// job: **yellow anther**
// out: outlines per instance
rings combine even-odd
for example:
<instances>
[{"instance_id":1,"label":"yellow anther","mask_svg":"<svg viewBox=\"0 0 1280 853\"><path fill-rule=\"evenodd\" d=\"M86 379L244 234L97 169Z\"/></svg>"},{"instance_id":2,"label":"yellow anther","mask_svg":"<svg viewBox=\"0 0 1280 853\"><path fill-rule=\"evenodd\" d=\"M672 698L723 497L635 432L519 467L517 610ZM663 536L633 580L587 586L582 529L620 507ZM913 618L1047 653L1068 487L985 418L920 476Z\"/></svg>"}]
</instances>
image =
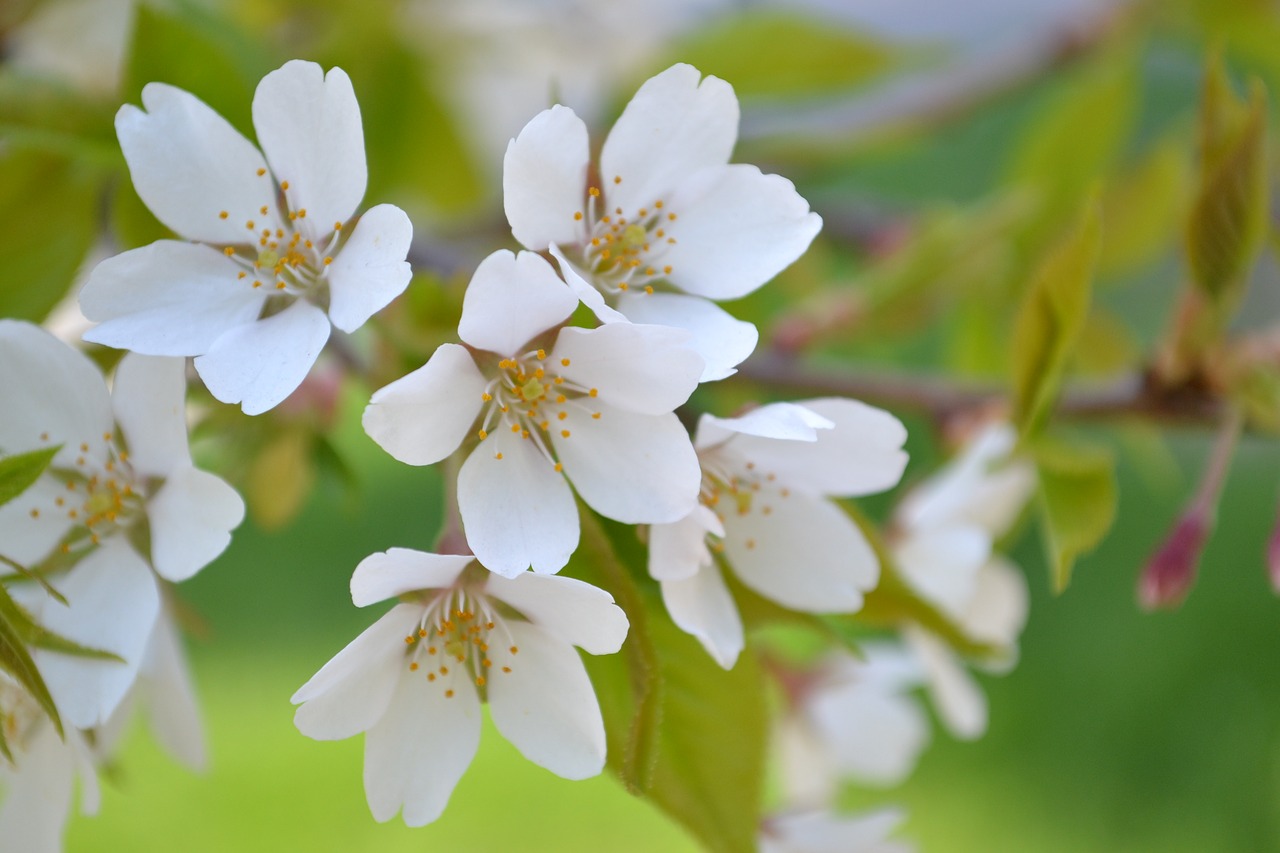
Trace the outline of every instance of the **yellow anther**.
<instances>
[{"instance_id":1,"label":"yellow anther","mask_svg":"<svg viewBox=\"0 0 1280 853\"><path fill-rule=\"evenodd\" d=\"M256 172L256 174L260 177L266 174L266 169L264 168L258 168Z\"/></svg>"},{"instance_id":2,"label":"yellow anther","mask_svg":"<svg viewBox=\"0 0 1280 853\"><path fill-rule=\"evenodd\" d=\"M544 349L538 349L536 355L539 360L544 360L546 357L546 353Z\"/></svg>"},{"instance_id":3,"label":"yellow anther","mask_svg":"<svg viewBox=\"0 0 1280 853\"><path fill-rule=\"evenodd\" d=\"M600 192L599 188L595 187L589 187L588 192L591 197L600 197Z\"/></svg>"},{"instance_id":4,"label":"yellow anther","mask_svg":"<svg viewBox=\"0 0 1280 853\"><path fill-rule=\"evenodd\" d=\"M520 433L521 427L517 424L513 424L510 430L514 433Z\"/></svg>"},{"instance_id":5,"label":"yellow anther","mask_svg":"<svg viewBox=\"0 0 1280 853\"><path fill-rule=\"evenodd\" d=\"M332 263L333 259L332 257L325 257L323 261L324 265L329 265Z\"/></svg>"},{"instance_id":6,"label":"yellow anther","mask_svg":"<svg viewBox=\"0 0 1280 853\"><path fill-rule=\"evenodd\" d=\"M265 204L259 208L260 212L260 214L265 215L268 213L268 208Z\"/></svg>"},{"instance_id":7,"label":"yellow anther","mask_svg":"<svg viewBox=\"0 0 1280 853\"><path fill-rule=\"evenodd\" d=\"M30 510L30 516L34 519L38 519L40 514L38 509L34 508Z\"/></svg>"},{"instance_id":8,"label":"yellow anther","mask_svg":"<svg viewBox=\"0 0 1280 853\"><path fill-rule=\"evenodd\" d=\"M509 648L510 653L514 655L515 654L517 654L519 650L517 646L514 645Z\"/></svg>"},{"instance_id":9,"label":"yellow anther","mask_svg":"<svg viewBox=\"0 0 1280 853\"><path fill-rule=\"evenodd\" d=\"M597 420L601 419L603 413L599 412L595 412L593 413L592 414L592 418Z\"/></svg>"},{"instance_id":10,"label":"yellow anther","mask_svg":"<svg viewBox=\"0 0 1280 853\"><path fill-rule=\"evenodd\" d=\"M674 221L677 219L677 215L674 213L668 213L667 217L669 221Z\"/></svg>"},{"instance_id":11,"label":"yellow anther","mask_svg":"<svg viewBox=\"0 0 1280 853\"><path fill-rule=\"evenodd\" d=\"M282 290L286 289L286 284L282 281L278 281L275 287L279 290Z\"/></svg>"},{"instance_id":12,"label":"yellow anther","mask_svg":"<svg viewBox=\"0 0 1280 853\"><path fill-rule=\"evenodd\" d=\"M242 271L238 273L238 280L242 280L247 277L247 272Z\"/></svg>"},{"instance_id":13,"label":"yellow anther","mask_svg":"<svg viewBox=\"0 0 1280 853\"><path fill-rule=\"evenodd\" d=\"M255 280L252 286L255 288L259 288L262 286L262 282L257 280Z\"/></svg>"},{"instance_id":14,"label":"yellow anther","mask_svg":"<svg viewBox=\"0 0 1280 853\"><path fill-rule=\"evenodd\" d=\"M219 213L219 217L224 220L228 218L229 214L228 212L224 210Z\"/></svg>"},{"instance_id":15,"label":"yellow anther","mask_svg":"<svg viewBox=\"0 0 1280 853\"><path fill-rule=\"evenodd\" d=\"M304 208L298 211L298 218L305 218L307 213L306 209Z\"/></svg>"},{"instance_id":16,"label":"yellow anther","mask_svg":"<svg viewBox=\"0 0 1280 853\"><path fill-rule=\"evenodd\" d=\"M416 662L411 662L409 667L410 671L417 671L419 668L419 664Z\"/></svg>"},{"instance_id":17,"label":"yellow anther","mask_svg":"<svg viewBox=\"0 0 1280 853\"><path fill-rule=\"evenodd\" d=\"M451 689L447 689L445 693L446 698L452 698L454 695L454 691Z\"/></svg>"},{"instance_id":18,"label":"yellow anther","mask_svg":"<svg viewBox=\"0 0 1280 853\"><path fill-rule=\"evenodd\" d=\"M652 295L654 293L654 289L651 285L646 285L644 289L646 294Z\"/></svg>"},{"instance_id":19,"label":"yellow anther","mask_svg":"<svg viewBox=\"0 0 1280 853\"><path fill-rule=\"evenodd\" d=\"M747 539L745 543L747 549L754 549L756 545L755 539Z\"/></svg>"},{"instance_id":20,"label":"yellow anther","mask_svg":"<svg viewBox=\"0 0 1280 853\"><path fill-rule=\"evenodd\" d=\"M563 467L562 463L558 462L554 464L554 470L558 473L563 472Z\"/></svg>"},{"instance_id":21,"label":"yellow anther","mask_svg":"<svg viewBox=\"0 0 1280 853\"><path fill-rule=\"evenodd\" d=\"M621 176L615 176L613 180L614 184L619 184L623 181L622 180Z\"/></svg>"},{"instance_id":22,"label":"yellow anther","mask_svg":"<svg viewBox=\"0 0 1280 853\"><path fill-rule=\"evenodd\" d=\"M563 383L565 380L561 377L558 376L553 379L553 383L558 385Z\"/></svg>"},{"instance_id":23,"label":"yellow anther","mask_svg":"<svg viewBox=\"0 0 1280 853\"><path fill-rule=\"evenodd\" d=\"M623 282L618 285L620 291L625 291L629 290L629 283Z\"/></svg>"},{"instance_id":24,"label":"yellow anther","mask_svg":"<svg viewBox=\"0 0 1280 853\"><path fill-rule=\"evenodd\" d=\"M235 253L235 249L229 246L224 249L224 254L229 257L233 256Z\"/></svg>"},{"instance_id":25,"label":"yellow anther","mask_svg":"<svg viewBox=\"0 0 1280 853\"><path fill-rule=\"evenodd\" d=\"M567 430L562 430L561 433L562 437L567 439L571 435L570 431L566 429Z\"/></svg>"},{"instance_id":26,"label":"yellow anther","mask_svg":"<svg viewBox=\"0 0 1280 853\"><path fill-rule=\"evenodd\" d=\"M660 209L663 207L664 203L662 200L658 200L654 202L654 207L658 209Z\"/></svg>"},{"instance_id":27,"label":"yellow anther","mask_svg":"<svg viewBox=\"0 0 1280 853\"><path fill-rule=\"evenodd\" d=\"M334 223L333 231L337 232L342 230L343 223L339 221Z\"/></svg>"},{"instance_id":28,"label":"yellow anther","mask_svg":"<svg viewBox=\"0 0 1280 853\"><path fill-rule=\"evenodd\" d=\"M528 439L530 435L529 430L525 429L521 431L521 435L523 439Z\"/></svg>"},{"instance_id":29,"label":"yellow anther","mask_svg":"<svg viewBox=\"0 0 1280 853\"><path fill-rule=\"evenodd\" d=\"M478 436L481 441L485 440L487 438L488 434L486 430L482 428L478 432Z\"/></svg>"},{"instance_id":30,"label":"yellow anther","mask_svg":"<svg viewBox=\"0 0 1280 853\"><path fill-rule=\"evenodd\" d=\"M411 635L405 637L405 643L410 645L415 642L415 638Z\"/></svg>"},{"instance_id":31,"label":"yellow anther","mask_svg":"<svg viewBox=\"0 0 1280 853\"><path fill-rule=\"evenodd\" d=\"M581 221L583 218L583 213L580 211L574 213L574 217L573 217L575 221Z\"/></svg>"},{"instance_id":32,"label":"yellow anther","mask_svg":"<svg viewBox=\"0 0 1280 853\"><path fill-rule=\"evenodd\" d=\"M561 358L561 365L565 367L570 366L571 360L568 358Z\"/></svg>"},{"instance_id":33,"label":"yellow anther","mask_svg":"<svg viewBox=\"0 0 1280 853\"><path fill-rule=\"evenodd\" d=\"M644 217L646 216L648 211L644 208L640 208L638 212L638 216L640 217Z\"/></svg>"},{"instance_id":34,"label":"yellow anther","mask_svg":"<svg viewBox=\"0 0 1280 853\"><path fill-rule=\"evenodd\" d=\"M598 397L598 389L592 388L588 390L588 395L593 398Z\"/></svg>"},{"instance_id":35,"label":"yellow anther","mask_svg":"<svg viewBox=\"0 0 1280 853\"><path fill-rule=\"evenodd\" d=\"M281 189L287 191L290 187L290 183L286 180L281 182Z\"/></svg>"},{"instance_id":36,"label":"yellow anther","mask_svg":"<svg viewBox=\"0 0 1280 853\"><path fill-rule=\"evenodd\" d=\"M246 223L246 228L249 230L254 230L257 224L252 220L248 220Z\"/></svg>"},{"instance_id":37,"label":"yellow anther","mask_svg":"<svg viewBox=\"0 0 1280 853\"><path fill-rule=\"evenodd\" d=\"M475 680L476 685L481 687L485 685L485 678L482 676L477 676Z\"/></svg>"},{"instance_id":38,"label":"yellow anther","mask_svg":"<svg viewBox=\"0 0 1280 853\"><path fill-rule=\"evenodd\" d=\"M436 679L436 674L434 673L428 673L427 678L429 682L434 682Z\"/></svg>"},{"instance_id":39,"label":"yellow anther","mask_svg":"<svg viewBox=\"0 0 1280 853\"><path fill-rule=\"evenodd\" d=\"M503 453L499 452L495 454L494 458L499 461L503 459Z\"/></svg>"}]
</instances>

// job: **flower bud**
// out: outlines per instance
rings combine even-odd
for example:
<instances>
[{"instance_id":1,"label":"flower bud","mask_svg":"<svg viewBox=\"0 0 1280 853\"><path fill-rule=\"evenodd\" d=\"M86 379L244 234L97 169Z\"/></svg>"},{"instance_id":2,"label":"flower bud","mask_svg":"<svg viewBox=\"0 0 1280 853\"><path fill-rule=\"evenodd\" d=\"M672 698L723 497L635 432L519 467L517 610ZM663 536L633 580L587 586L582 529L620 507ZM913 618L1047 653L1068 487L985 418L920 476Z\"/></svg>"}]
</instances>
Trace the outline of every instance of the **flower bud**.
<instances>
[{"instance_id":1,"label":"flower bud","mask_svg":"<svg viewBox=\"0 0 1280 853\"><path fill-rule=\"evenodd\" d=\"M1148 563L1139 581L1137 593L1140 605L1146 610L1173 609L1180 605L1196 579L1199 560L1212 526L1209 514L1202 510L1192 509L1183 516L1160 548Z\"/></svg>"}]
</instances>

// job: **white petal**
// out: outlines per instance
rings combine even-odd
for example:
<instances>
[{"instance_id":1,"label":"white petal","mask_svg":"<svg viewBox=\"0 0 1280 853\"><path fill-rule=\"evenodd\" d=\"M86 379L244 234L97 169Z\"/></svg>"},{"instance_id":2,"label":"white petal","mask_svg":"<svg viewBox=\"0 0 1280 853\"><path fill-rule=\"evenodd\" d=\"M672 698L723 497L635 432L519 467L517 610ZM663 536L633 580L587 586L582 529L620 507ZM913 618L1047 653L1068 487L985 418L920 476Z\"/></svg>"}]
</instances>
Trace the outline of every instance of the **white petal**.
<instances>
[{"instance_id":1,"label":"white petal","mask_svg":"<svg viewBox=\"0 0 1280 853\"><path fill-rule=\"evenodd\" d=\"M557 262L562 276L578 299L591 310L602 323L630 322L624 315L607 305L604 296L588 279L588 274L567 258L556 244L549 246L549 252Z\"/></svg>"},{"instance_id":2,"label":"white petal","mask_svg":"<svg viewBox=\"0 0 1280 853\"><path fill-rule=\"evenodd\" d=\"M71 746L62 742L51 724L41 723L26 750L17 754L18 764L16 770L7 764L0 766L0 789L5 794L0 800L0 838L4 839L5 849L27 853L60 853L63 849L63 832L70 810L76 766Z\"/></svg>"},{"instance_id":3,"label":"white petal","mask_svg":"<svg viewBox=\"0 0 1280 853\"><path fill-rule=\"evenodd\" d=\"M783 792L783 801L795 807L806 806L820 806L834 801L843 780L832 765L830 751L817 735L807 720L797 714L782 716L775 727L774 740L779 768L780 785Z\"/></svg>"},{"instance_id":4,"label":"white petal","mask_svg":"<svg viewBox=\"0 0 1280 853\"><path fill-rule=\"evenodd\" d=\"M349 77L341 68L333 68L326 75L317 63L295 60L266 75L258 85L252 104L253 121L258 138L277 181L289 183L285 194L290 211L307 210L307 216L298 223L313 223L326 234L335 222L344 222L354 213L366 190L367 174L360 110Z\"/></svg>"},{"instance_id":5,"label":"white petal","mask_svg":"<svg viewBox=\"0 0 1280 853\"><path fill-rule=\"evenodd\" d=\"M753 165L737 164L701 174L698 180L690 181L670 197L670 208L680 216L669 230L678 242L668 246L662 260L671 266L670 282L689 293L716 300L733 299L750 294L800 257L821 229L822 222L788 180L778 175L766 175Z\"/></svg>"},{"instance_id":6,"label":"white petal","mask_svg":"<svg viewBox=\"0 0 1280 853\"><path fill-rule=\"evenodd\" d=\"M582 215L589 156L587 128L583 121L569 108L557 104L534 117L509 144L504 158L503 175L504 208L515 238L528 249L541 251L556 243L570 244L579 242L583 227L574 217L575 213Z\"/></svg>"},{"instance_id":7,"label":"white petal","mask_svg":"<svg viewBox=\"0 0 1280 853\"><path fill-rule=\"evenodd\" d=\"M492 574L486 581L485 592L509 604L529 620L563 642L578 646L590 654L609 654L617 652L626 638L629 626L625 613L616 605L608 592L578 579L525 572L510 579Z\"/></svg>"},{"instance_id":8,"label":"white petal","mask_svg":"<svg viewBox=\"0 0 1280 853\"><path fill-rule=\"evenodd\" d=\"M63 448L53 464L74 468L81 443L90 445L96 458L104 450L103 435L113 430L113 421L108 393L100 373L87 357L35 326L15 320L0 320L0 397L5 411L0 420L0 453L11 454L62 444Z\"/></svg>"},{"instance_id":9,"label":"white petal","mask_svg":"<svg viewBox=\"0 0 1280 853\"><path fill-rule=\"evenodd\" d=\"M159 610L159 595L151 571L129 545L117 538L110 540L84 558L66 576L53 581L68 602L68 606L51 599L42 607L42 624L51 631L84 646L109 651L121 657L125 663L81 658L38 649L34 656L66 724L85 729L104 724L133 683Z\"/></svg>"},{"instance_id":10,"label":"white petal","mask_svg":"<svg viewBox=\"0 0 1280 853\"><path fill-rule=\"evenodd\" d=\"M723 510L725 556L734 571L746 585L770 599L795 610L820 613L853 612L862 607L863 593L875 585L880 570L876 556L858 527L838 506L826 500L797 492L786 495L770 486L754 493L746 514L740 514L730 505Z\"/></svg>"},{"instance_id":11,"label":"white petal","mask_svg":"<svg viewBox=\"0 0 1280 853\"><path fill-rule=\"evenodd\" d=\"M1026 460L1010 458L1017 443L1017 433L1008 423L996 422L987 427L953 460L936 474L910 492L897 509L897 519L901 526L914 529L957 523L976 524L998 539L1015 523L1037 485L1034 469Z\"/></svg>"},{"instance_id":12,"label":"white petal","mask_svg":"<svg viewBox=\"0 0 1280 853\"><path fill-rule=\"evenodd\" d=\"M712 565L702 568L689 578L661 581L662 598L674 623L682 630L696 637L717 663L725 669L732 669L744 646L745 640L740 615L717 566Z\"/></svg>"},{"instance_id":13,"label":"white petal","mask_svg":"<svg viewBox=\"0 0 1280 853\"><path fill-rule=\"evenodd\" d=\"M903 576L920 595L952 618L957 620L968 606L975 592L978 572L991 556L991 541L989 535L976 527L954 526L935 529L908 536L894 547L894 558Z\"/></svg>"},{"instance_id":14,"label":"white petal","mask_svg":"<svg viewBox=\"0 0 1280 853\"><path fill-rule=\"evenodd\" d=\"M412 269L406 258L412 239L412 225L404 211L394 205L380 204L362 214L350 237L326 271L331 293L329 317L336 327L346 332L354 331L403 292L412 278Z\"/></svg>"},{"instance_id":15,"label":"white petal","mask_svg":"<svg viewBox=\"0 0 1280 853\"><path fill-rule=\"evenodd\" d=\"M152 732L163 747L188 768L197 771L203 770L207 763L203 725L188 666L177 629L167 611L162 609L148 647L138 684L141 702L146 711Z\"/></svg>"},{"instance_id":16,"label":"white petal","mask_svg":"<svg viewBox=\"0 0 1280 853\"><path fill-rule=\"evenodd\" d=\"M365 736L364 781L368 803L376 821L387 822L403 807L403 821L410 826L423 826L437 819L444 810L455 787L474 756L479 744L482 710L474 688L466 678L442 679L432 682L420 675L402 677L384 716ZM445 689L453 689L453 695L446 698Z\"/></svg>"},{"instance_id":17,"label":"white petal","mask_svg":"<svg viewBox=\"0 0 1280 853\"><path fill-rule=\"evenodd\" d=\"M577 780L596 776L603 770L606 746L603 722L595 693L578 653L567 643L534 624L507 621L506 626L519 653L502 658L511 672L493 672L488 682L491 717L499 732L529 760L567 779Z\"/></svg>"},{"instance_id":18,"label":"white petal","mask_svg":"<svg viewBox=\"0 0 1280 853\"><path fill-rule=\"evenodd\" d=\"M148 504L148 514L151 524L152 560L157 573L168 580L179 582L190 578L224 551L231 539L231 531L243 521L245 510L244 502L233 488L219 477L192 467L185 467L171 473L165 483Z\"/></svg>"},{"instance_id":19,"label":"white petal","mask_svg":"<svg viewBox=\"0 0 1280 853\"><path fill-rule=\"evenodd\" d=\"M19 496L0 507L0 554L25 566L33 566L46 558L72 527L72 521L66 516L66 510L57 508L56 500L64 499L68 493L65 486L50 475L40 477L35 484ZM30 515L34 510L36 517Z\"/></svg>"},{"instance_id":20,"label":"white petal","mask_svg":"<svg viewBox=\"0 0 1280 853\"><path fill-rule=\"evenodd\" d=\"M389 611L330 660L290 698L292 703L301 705L295 713L294 723L305 736L320 740L344 739L374 726L387 710L402 674L408 671L405 637L415 633L424 608L414 604L400 604Z\"/></svg>"},{"instance_id":21,"label":"white petal","mask_svg":"<svg viewBox=\"0 0 1280 853\"><path fill-rule=\"evenodd\" d=\"M699 70L687 64L677 64L645 82L624 109L603 146L600 163L605 209L620 207L629 212L667 198L697 171L727 164L736 140L739 108L731 85L713 76L702 79Z\"/></svg>"},{"instance_id":22,"label":"white petal","mask_svg":"<svg viewBox=\"0 0 1280 853\"><path fill-rule=\"evenodd\" d=\"M1006 647L1015 645L1027 619L1029 600L1026 580L1019 568L1007 560L997 556L985 564L977 575L975 588L961 620L961 626L967 635L978 641Z\"/></svg>"},{"instance_id":23,"label":"white petal","mask_svg":"<svg viewBox=\"0 0 1280 853\"><path fill-rule=\"evenodd\" d=\"M476 559L470 555L443 555L402 548L392 548L387 551L369 555L358 564L349 583L354 605L362 607L412 591L449 588L466 567Z\"/></svg>"},{"instance_id":24,"label":"white petal","mask_svg":"<svg viewBox=\"0 0 1280 853\"><path fill-rule=\"evenodd\" d=\"M258 212L262 206L275 207L275 184L259 151L224 119L192 94L164 83L148 83L142 90L143 109L125 104L116 115L115 128L138 195L161 222L184 238L222 245L248 242L247 219L262 220Z\"/></svg>"},{"instance_id":25,"label":"white petal","mask_svg":"<svg viewBox=\"0 0 1280 853\"><path fill-rule=\"evenodd\" d=\"M597 388L600 401L627 411L653 415L666 414L684 403L696 388L703 373L703 359L691 346L689 332L674 328L616 323L590 329L569 326L561 330L549 358L551 369L583 388Z\"/></svg>"},{"instance_id":26,"label":"white petal","mask_svg":"<svg viewBox=\"0 0 1280 853\"><path fill-rule=\"evenodd\" d=\"M700 450L713 446L739 434L771 439L812 442L817 440L819 430L829 430L836 426L833 422L800 405L789 403L773 403L753 409L744 415L734 418L721 418L706 413L700 417L694 446Z\"/></svg>"},{"instance_id":27,"label":"white petal","mask_svg":"<svg viewBox=\"0 0 1280 853\"><path fill-rule=\"evenodd\" d=\"M738 320L708 300L699 297L667 293L639 294L629 293L621 296L617 303L617 309L632 322L684 329L693 335L688 345L704 359L705 366L699 381L708 382L725 378L736 372L736 367L753 352L758 341L758 331L753 324Z\"/></svg>"},{"instance_id":28,"label":"white petal","mask_svg":"<svg viewBox=\"0 0 1280 853\"><path fill-rule=\"evenodd\" d=\"M679 580L692 578L700 569L712 565L712 557L707 545L706 538L709 533L722 537L724 533L723 527L714 512L700 503L689 516L672 523L651 525L649 531L648 571L655 580Z\"/></svg>"},{"instance_id":29,"label":"white petal","mask_svg":"<svg viewBox=\"0 0 1280 853\"><path fill-rule=\"evenodd\" d=\"M186 359L146 356L130 353L121 360L115 372L112 391L112 403L116 420L128 441L129 461L134 470L142 475L163 477L176 468L192 464L188 444L185 400L186 388Z\"/></svg>"},{"instance_id":30,"label":"white petal","mask_svg":"<svg viewBox=\"0 0 1280 853\"><path fill-rule=\"evenodd\" d=\"M555 573L565 566L578 543L579 525L576 503L563 475L555 471L554 464L541 454L533 442L501 428L477 446L463 464L458 474L457 501L468 543L483 567L509 578L531 567L537 572Z\"/></svg>"},{"instance_id":31,"label":"white petal","mask_svg":"<svg viewBox=\"0 0 1280 853\"><path fill-rule=\"evenodd\" d=\"M324 312L309 303L299 300L278 314L234 329L221 336L205 354L195 359L195 367L213 396L225 403L241 403L244 414L255 415L270 410L291 394L303 381L328 339L330 324Z\"/></svg>"},{"instance_id":32,"label":"white petal","mask_svg":"<svg viewBox=\"0 0 1280 853\"><path fill-rule=\"evenodd\" d=\"M829 751L829 757L842 775L854 777L861 783L888 786L898 785L910 775L930 737L928 720L916 700L889 687L872 681L855 681L822 689L813 695L806 709L807 715Z\"/></svg>"},{"instance_id":33,"label":"white petal","mask_svg":"<svg viewBox=\"0 0 1280 853\"><path fill-rule=\"evenodd\" d=\"M568 318L578 304L575 296L557 276L549 263L532 252L513 253L500 249L486 257L477 268L464 295L462 316L458 327L459 337L468 345L505 356L520 355L533 338Z\"/></svg>"},{"instance_id":34,"label":"white petal","mask_svg":"<svg viewBox=\"0 0 1280 853\"><path fill-rule=\"evenodd\" d=\"M904 637L918 656L926 672L928 690L941 720L954 737L963 740L973 740L982 736L987 729L988 717L987 700L979 685L952 651L942 640L916 626L908 626L904 631Z\"/></svg>"},{"instance_id":35,"label":"white petal","mask_svg":"<svg viewBox=\"0 0 1280 853\"><path fill-rule=\"evenodd\" d=\"M470 432L482 408L486 381L465 348L456 344L444 344L439 347L425 365L375 392L361 422L367 434L397 460L412 465L430 465L443 459L455 451Z\"/></svg>"},{"instance_id":36,"label":"white petal","mask_svg":"<svg viewBox=\"0 0 1280 853\"><path fill-rule=\"evenodd\" d=\"M687 434L675 414L653 415L634 414L597 401L593 408L601 414L600 420L582 417L561 422L570 426L568 438L554 429L550 435L557 455L579 495L592 509L609 518L629 524L661 524L679 520L694 510L701 483L701 469Z\"/></svg>"},{"instance_id":37,"label":"white petal","mask_svg":"<svg viewBox=\"0 0 1280 853\"><path fill-rule=\"evenodd\" d=\"M837 496L861 496L885 490L898 482L907 461L907 455L901 448L906 436L904 426L892 414L851 399L827 398L799 401L801 405L836 424L833 429L821 431L814 442L782 441L748 435L735 436L724 443L725 452L731 451L742 459L755 464L757 470L776 474L779 483L821 494Z\"/></svg>"},{"instance_id":38,"label":"white petal","mask_svg":"<svg viewBox=\"0 0 1280 853\"><path fill-rule=\"evenodd\" d=\"M898 810L886 809L862 815L843 815L824 811L777 815L768 819L767 836L761 839L761 853L913 853L914 846L887 838L903 821L905 816Z\"/></svg>"},{"instance_id":39,"label":"white petal","mask_svg":"<svg viewBox=\"0 0 1280 853\"><path fill-rule=\"evenodd\" d=\"M251 277L240 279L241 266L211 247L164 240L106 259L92 271L80 294L80 307L87 318L101 323L84 334L84 340L156 356L191 356L206 353L220 336L258 319L266 298L262 289L255 289Z\"/></svg>"}]
</instances>

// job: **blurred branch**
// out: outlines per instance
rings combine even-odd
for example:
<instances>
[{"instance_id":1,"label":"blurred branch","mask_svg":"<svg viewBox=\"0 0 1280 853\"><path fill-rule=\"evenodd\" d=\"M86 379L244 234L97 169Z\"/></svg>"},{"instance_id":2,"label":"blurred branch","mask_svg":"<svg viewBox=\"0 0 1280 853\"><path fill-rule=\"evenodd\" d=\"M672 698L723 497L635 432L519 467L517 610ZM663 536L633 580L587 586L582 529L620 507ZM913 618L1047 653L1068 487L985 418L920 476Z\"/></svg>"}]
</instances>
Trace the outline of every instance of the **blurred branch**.
<instances>
[{"instance_id":1,"label":"blurred branch","mask_svg":"<svg viewBox=\"0 0 1280 853\"><path fill-rule=\"evenodd\" d=\"M794 392L847 396L891 409L928 415L941 423L965 411L1006 405L1008 389L998 384L947 380L936 377L901 373L863 372L816 367L777 353L759 353L740 366L739 376L767 387ZM1055 411L1058 417L1077 420L1104 420L1128 417L1193 425L1215 425L1221 422L1226 403L1208 387L1193 382L1175 387L1159 385L1153 374L1145 372L1100 385L1081 385L1064 390Z\"/></svg>"},{"instance_id":2,"label":"blurred branch","mask_svg":"<svg viewBox=\"0 0 1280 853\"><path fill-rule=\"evenodd\" d=\"M781 105L751 109L743 116L741 134L743 140L778 136L802 138L837 137L843 142L860 140L897 127L933 127L969 113L973 108L1063 67L1089 51L1123 26L1129 15L1123 5L1082 21L1073 22L1055 31L992 51L973 51L946 65L896 78L873 90L798 106Z\"/></svg>"}]
</instances>

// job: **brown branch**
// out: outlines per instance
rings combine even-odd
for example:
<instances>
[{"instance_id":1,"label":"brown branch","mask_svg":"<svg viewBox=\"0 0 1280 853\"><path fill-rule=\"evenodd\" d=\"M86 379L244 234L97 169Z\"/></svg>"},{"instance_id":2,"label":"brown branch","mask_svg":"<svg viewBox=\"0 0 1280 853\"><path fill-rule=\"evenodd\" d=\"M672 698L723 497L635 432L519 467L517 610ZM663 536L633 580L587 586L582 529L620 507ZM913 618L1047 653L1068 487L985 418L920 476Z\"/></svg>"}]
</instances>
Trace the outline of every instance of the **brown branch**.
<instances>
[{"instance_id":1,"label":"brown branch","mask_svg":"<svg viewBox=\"0 0 1280 853\"><path fill-rule=\"evenodd\" d=\"M917 374L859 371L817 366L776 353L760 352L739 367L739 376L767 388L810 394L827 394L851 397L892 410L925 414L942 423L962 413L984 408L1005 406L1008 398L1008 388L997 384L950 380ZM1162 386L1149 371L1103 384L1082 384L1065 389L1055 410L1059 417L1075 420L1098 420L1136 418L1197 425L1220 424L1225 404L1211 389L1194 382L1175 387Z\"/></svg>"}]
</instances>

